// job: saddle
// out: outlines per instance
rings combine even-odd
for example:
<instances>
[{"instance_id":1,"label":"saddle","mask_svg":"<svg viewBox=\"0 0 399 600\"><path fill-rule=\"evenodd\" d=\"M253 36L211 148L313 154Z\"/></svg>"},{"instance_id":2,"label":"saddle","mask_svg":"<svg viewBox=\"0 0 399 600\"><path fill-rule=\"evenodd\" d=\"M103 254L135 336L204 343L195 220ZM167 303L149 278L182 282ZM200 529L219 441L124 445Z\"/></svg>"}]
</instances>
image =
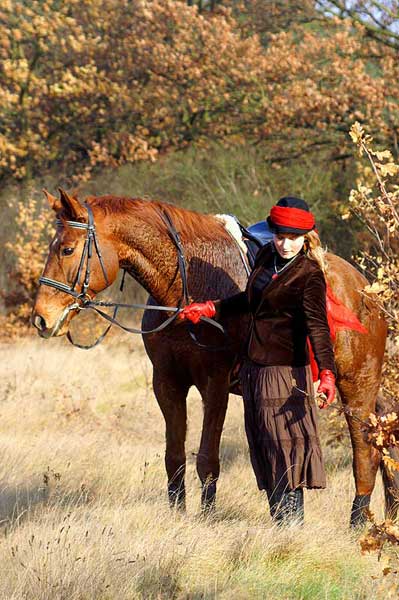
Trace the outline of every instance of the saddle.
<instances>
[{"instance_id":1,"label":"saddle","mask_svg":"<svg viewBox=\"0 0 399 600\"><path fill-rule=\"evenodd\" d=\"M251 270L253 267L256 254L260 248L272 240L273 235L266 221L264 220L251 225L246 228L241 225L237 219L237 222L241 231L243 240L247 248L247 257Z\"/></svg>"}]
</instances>

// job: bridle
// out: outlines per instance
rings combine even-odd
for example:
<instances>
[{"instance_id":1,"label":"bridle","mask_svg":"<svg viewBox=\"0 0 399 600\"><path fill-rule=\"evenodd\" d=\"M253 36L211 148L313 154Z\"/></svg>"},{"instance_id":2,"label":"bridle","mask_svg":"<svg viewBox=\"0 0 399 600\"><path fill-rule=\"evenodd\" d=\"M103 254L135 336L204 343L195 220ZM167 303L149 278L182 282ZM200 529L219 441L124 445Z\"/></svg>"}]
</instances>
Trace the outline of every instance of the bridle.
<instances>
[{"instance_id":1,"label":"bridle","mask_svg":"<svg viewBox=\"0 0 399 600\"><path fill-rule=\"evenodd\" d=\"M71 286L53 279L42 276L39 279L39 284L47 285L72 296L82 303L77 305L78 308L83 307L90 298L88 294L91 270L91 261L93 254L93 247L95 248L107 286L109 285L109 282L98 242L92 209L89 205L85 204L88 215L88 223L73 221L63 221L57 218L56 225L59 226L65 224L73 228L87 230L87 233L77 272L73 283ZM86 262L86 270L81 290L79 293L76 289L80 281L85 262Z\"/></svg>"},{"instance_id":2,"label":"bridle","mask_svg":"<svg viewBox=\"0 0 399 600\"><path fill-rule=\"evenodd\" d=\"M92 345L82 345L75 342L68 331L67 338L74 346L84 349L90 349L101 343L114 324L127 332L145 335L160 332L176 320L182 309L182 304L189 304L189 298L186 263L182 244L178 233L169 214L164 210L157 211L167 228L167 232L177 251L177 271L180 275L182 283L182 293L177 307L142 304L130 304L93 300L88 292L90 283L91 267L91 262L94 250L98 258L107 287L110 285L109 281L98 241L92 208L86 203L84 203L88 216L88 223L66 220L68 221L57 220L55 224L60 225L65 224L70 227L87 231L77 273L71 286L48 277L40 276L39 284L46 285L64 293L71 295L75 301L66 307L63 318L71 311L79 311L89 309L93 310L109 323L108 327ZM157 327L149 330L144 330L128 327L116 320L117 313L119 308L128 308L169 312L173 313ZM224 328L218 323L203 316L201 320L213 325L224 333ZM123 291L127 269L124 269L119 290ZM113 307L114 311L112 316L98 308ZM206 347L197 342L195 335L189 325L190 336L202 347ZM85 269L81 291L76 291Z\"/></svg>"}]
</instances>

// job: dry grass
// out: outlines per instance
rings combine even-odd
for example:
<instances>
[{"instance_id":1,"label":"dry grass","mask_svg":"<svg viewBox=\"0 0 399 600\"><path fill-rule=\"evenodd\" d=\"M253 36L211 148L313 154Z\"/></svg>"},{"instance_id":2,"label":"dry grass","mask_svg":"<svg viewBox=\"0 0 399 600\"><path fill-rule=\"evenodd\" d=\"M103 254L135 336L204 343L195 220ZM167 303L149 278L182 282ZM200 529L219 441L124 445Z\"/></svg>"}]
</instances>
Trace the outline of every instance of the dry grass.
<instances>
[{"instance_id":1,"label":"dry grass","mask_svg":"<svg viewBox=\"0 0 399 600\"><path fill-rule=\"evenodd\" d=\"M113 338L89 353L75 349L62 340L30 340L0 347L1 356L0 447L2 455L0 477L1 562L0 599L59 600L96 599L229 599L266 598L341 599L385 597L384 580L371 578L383 571L375 556L361 556L355 535L347 529L353 491L348 441L325 449L329 475L328 490L306 494L306 527L277 530L270 522L265 499L257 490L248 461L240 399L232 396L223 435L222 464L217 511L213 517L202 518L199 508L200 487L194 468L200 433L201 407L196 391L190 392L187 477L188 499L187 515L168 510L163 462L164 424L151 390L151 369L138 338ZM383 509L380 483L372 503L378 515ZM323 439L327 439L327 418L323 421Z\"/></svg>"}]
</instances>

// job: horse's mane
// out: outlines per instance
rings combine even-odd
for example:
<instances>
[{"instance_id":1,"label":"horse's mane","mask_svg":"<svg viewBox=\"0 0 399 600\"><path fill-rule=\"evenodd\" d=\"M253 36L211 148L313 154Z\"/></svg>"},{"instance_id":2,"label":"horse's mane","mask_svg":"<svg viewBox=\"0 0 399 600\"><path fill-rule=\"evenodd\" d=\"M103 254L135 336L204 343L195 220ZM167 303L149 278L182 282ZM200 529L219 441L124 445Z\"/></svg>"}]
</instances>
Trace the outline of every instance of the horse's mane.
<instances>
[{"instance_id":1,"label":"horse's mane","mask_svg":"<svg viewBox=\"0 0 399 600\"><path fill-rule=\"evenodd\" d=\"M217 239L222 239L231 243L231 237L221 222L215 216L205 214L179 207L169 203L143 199L106 195L96 197L91 195L86 199L92 207L98 208L106 215L122 215L135 217L156 227L162 235L165 231L165 225L159 213L161 211L166 211L170 216L184 243L189 243L199 239L203 241L213 241Z\"/></svg>"}]
</instances>

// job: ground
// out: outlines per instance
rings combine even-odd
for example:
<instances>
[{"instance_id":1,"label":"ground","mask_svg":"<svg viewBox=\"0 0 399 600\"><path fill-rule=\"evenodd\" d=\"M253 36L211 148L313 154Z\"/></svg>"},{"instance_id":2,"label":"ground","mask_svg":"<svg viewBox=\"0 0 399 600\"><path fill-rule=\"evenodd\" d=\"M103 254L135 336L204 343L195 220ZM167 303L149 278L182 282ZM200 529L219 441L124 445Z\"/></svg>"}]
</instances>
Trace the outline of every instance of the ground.
<instances>
[{"instance_id":1,"label":"ground","mask_svg":"<svg viewBox=\"0 0 399 600\"><path fill-rule=\"evenodd\" d=\"M211 518L200 515L200 486L195 470L195 455L199 442L201 423L201 405L197 392L190 391L187 449L187 514L169 510L166 498L166 480L163 463L164 423L151 389L151 368L139 337L108 338L102 345L90 351L75 349L63 339L45 341L31 338L1 345L0 451L2 456L0 480L1 563L0 600L99 599L258 599L346 599L387 597L388 581L382 576L383 564L375 555L361 555L358 540L360 534L347 528L354 491L349 440L332 413L323 414L321 426L324 452L328 471L328 490L306 492L306 526L278 530L269 519L266 499L257 489L248 458L243 422L241 398L232 395L223 434L222 463L217 509ZM372 500L372 509L382 518L382 491L380 480Z\"/></svg>"}]
</instances>

